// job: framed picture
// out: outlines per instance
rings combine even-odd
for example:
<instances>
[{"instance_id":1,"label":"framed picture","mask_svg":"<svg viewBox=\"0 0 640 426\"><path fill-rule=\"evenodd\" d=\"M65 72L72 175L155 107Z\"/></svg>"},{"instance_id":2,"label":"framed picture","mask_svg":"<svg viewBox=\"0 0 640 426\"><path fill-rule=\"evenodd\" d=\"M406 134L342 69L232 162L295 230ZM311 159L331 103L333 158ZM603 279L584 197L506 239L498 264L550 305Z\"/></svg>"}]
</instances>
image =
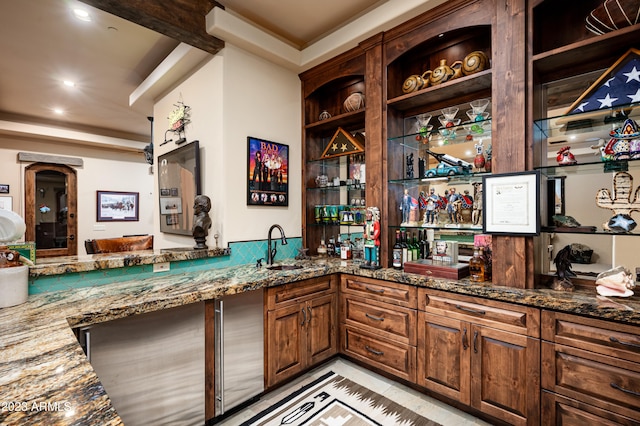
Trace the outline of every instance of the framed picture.
<instances>
[{"instance_id":1,"label":"framed picture","mask_svg":"<svg viewBox=\"0 0 640 426\"><path fill-rule=\"evenodd\" d=\"M10 187L8 184L0 184L0 193L3 194L7 194L11 191L9 191Z\"/></svg>"},{"instance_id":2,"label":"framed picture","mask_svg":"<svg viewBox=\"0 0 640 426\"><path fill-rule=\"evenodd\" d=\"M0 209L2 209L12 211L12 196L0 196Z\"/></svg>"},{"instance_id":3,"label":"framed picture","mask_svg":"<svg viewBox=\"0 0 640 426\"><path fill-rule=\"evenodd\" d=\"M276 206L288 206L288 170L289 146L253 137L247 137L247 205Z\"/></svg>"},{"instance_id":4,"label":"framed picture","mask_svg":"<svg viewBox=\"0 0 640 426\"><path fill-rule=\"evenodd\" d=\"M171 214L182 214L182 199L179 197L164 197L166 198L161 198L160 203L160 214L164 215Z\"/></svg>"},{"instance_id":5,"label":"framed picture","mask_svg":"<svg viewBox=\"0 0 640 426\"><path fill-rule=\"evenodd\" d=\"M484 210L483 233L503 235L538 235L540 231L540 211L539 207L540 185L540 174L538 170L529 172L497 174L483 177L483 202Z\"/></svg>"},{"instance_id":6,"label":"framed picture","mask_svg":"<svg viewBox=\"0 0 640 426\"><path fill-rule=\"evenodd\" d=\"M112 221L139 221L139 192L97 191L97 222Z\"/></svg>"}]
</instances>

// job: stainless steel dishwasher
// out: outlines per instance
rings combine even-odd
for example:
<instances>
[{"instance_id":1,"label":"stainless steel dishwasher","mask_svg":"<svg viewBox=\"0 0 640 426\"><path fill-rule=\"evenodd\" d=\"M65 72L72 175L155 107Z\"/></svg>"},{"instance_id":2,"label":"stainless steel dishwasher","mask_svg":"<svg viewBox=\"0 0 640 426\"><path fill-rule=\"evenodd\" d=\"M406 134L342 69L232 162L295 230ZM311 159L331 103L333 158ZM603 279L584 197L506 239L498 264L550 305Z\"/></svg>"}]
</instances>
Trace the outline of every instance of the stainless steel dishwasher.
<instances>
[{"instance_id":1,"label":"stainless steel dishwasher","mask_svg":"<svg viewBox=\"0 0 640 426\"><path fill-rule=\"evenodd\" d=\"M220 416L232 408L246 401L263 392L264 388L264 362L263 293L262 289L223 297L215 301L215 417Z\"/></svg>"}]
</instances>

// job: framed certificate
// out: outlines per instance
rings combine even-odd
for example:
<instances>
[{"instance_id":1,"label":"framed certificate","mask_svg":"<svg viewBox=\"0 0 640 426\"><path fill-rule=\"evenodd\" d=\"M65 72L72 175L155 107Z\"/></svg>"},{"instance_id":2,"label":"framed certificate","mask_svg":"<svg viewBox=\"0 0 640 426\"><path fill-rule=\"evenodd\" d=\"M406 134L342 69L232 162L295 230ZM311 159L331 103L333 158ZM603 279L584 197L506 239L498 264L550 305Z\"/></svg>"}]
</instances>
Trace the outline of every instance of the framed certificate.
<instances>
[{"instance_id":1,"label":"framed certificate","mask_svg":"<svg viewBox=\"0 0 640 426\"><path fill-rule=\"evenodd\" d=\"M528 172L496 174L483 177L483 202L484 210L483 233L503 235L538 235L540 231L539 197L540 193L540 171L528 171Z\"/></svg>"}]
</instances>

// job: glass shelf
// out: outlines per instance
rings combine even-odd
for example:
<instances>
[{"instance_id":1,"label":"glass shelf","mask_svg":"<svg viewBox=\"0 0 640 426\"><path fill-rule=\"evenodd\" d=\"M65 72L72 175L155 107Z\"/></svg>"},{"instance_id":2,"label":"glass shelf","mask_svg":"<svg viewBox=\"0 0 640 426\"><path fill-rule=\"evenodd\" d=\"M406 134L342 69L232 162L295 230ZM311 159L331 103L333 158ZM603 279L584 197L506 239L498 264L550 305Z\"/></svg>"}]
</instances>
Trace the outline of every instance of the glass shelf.
<instances>
[{"instance_id":1,"label":"glass shelf","mask_svg":"<svg viewBox=\"0 0 640 426\"><path fill-rule=\"evenodd\" d=\"M570 165L558 165L535 167L536 170L540 170L542 174L548 177L556 177L577 175L584 174L609 173L614 173L614 172L640 169L640 159L634 160L604 161L597 161L581 163Z\"/></svg>"},{"instance_id":2,"label":"glass shelf","mask_svg":"<svg viewBox=\"0 0 640 426\"><path fill-rule=\"evenodd\" d=\"M492 174L489 172L479 172L475 173L470 173L458 175L447 176L427 178L403 179L392 179L388 181L388 183L395 184L401 184L407 186L417 186L440 181L446 181L451 184L468 183L479 182L482 180L482 176Z\"/></svg>"},{"instance_id":3,"label":"glass shelf","mask_svg":"<svg viewBox=\"0 0 640 426\"><path fill-rule=\"evenodd\" d=\"M636 228L633 232L622 233L609 231L596 227L596 229L592 231L582 230L579 229L575 230L571 228L541 227L541 232L547 233L570 234L595 235L622 236L640 236L640 229Z\"/></svg>"},{"instance_id":4,"label":"glass shelf","mask_svg":"<svg viewBox=\"0 0 640 426\"><path fill-rule=\"evenodd\" d=\"M491 140L491 118L480 121L469 121L463 122L459 125L446 128L441 126L438 127L434 125L430 131L422 132L417 131L413 133L388 138L388 142L394 142L415 149L424 145L429 147L433 147L451 145L473 141L481 138Z\"/></svg>"},{"instance_id":5,"label":"glass shelf","mask_svg":"<svg viewBox=\"0 0 640 426\"><path fill-rule=\"evenodd\" d=\"M365 183L360 184L344 185L336 186L330 185L332 186L318 187L307 187L306 190L309 191L339 191L345 189L348 191L352 191L365 190Z\"/></svg>"}]
</instances>

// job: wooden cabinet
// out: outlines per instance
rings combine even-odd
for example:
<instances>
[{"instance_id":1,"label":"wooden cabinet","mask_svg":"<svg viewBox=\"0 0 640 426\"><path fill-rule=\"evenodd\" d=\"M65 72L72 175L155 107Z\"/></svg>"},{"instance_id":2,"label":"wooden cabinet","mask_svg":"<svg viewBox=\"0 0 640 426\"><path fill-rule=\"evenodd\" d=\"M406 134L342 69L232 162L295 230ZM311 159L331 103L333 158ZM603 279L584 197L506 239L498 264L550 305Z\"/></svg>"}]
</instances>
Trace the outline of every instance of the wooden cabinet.
<instances>
[{"instance_id":1,"label":"wooden cabinet","mask_svg":"<svg viewBox=\"0 0 640 426\"><path fill-rule=\"evenodd\" d=\"M341 280L340 308L341 350L343 354L409 381L415 381L416 336L416 319L417 289L411 286L366 278L342 275Z\"/></svg>"},{"instance_id":2,"label":"wooden cabinet","mask_svg":"<svg viewBox=\"0 0 640 426\"><path fill-rule=\"evenodd\" d=\"M266 289L266 319L265 348L266 367L265 378L267 388L295 375L327 359L337 353L337 275L333 275Z\"/></svg>"},{"instance_id":3,"label":"wooden cabinet","mask_svg":"<svg viewBox=\"0 0 640 426\"><path fill-rule=\"evenodd\" d=\"M470 406L488 415L515 425L537 424L539 420L539 374L540 370L539 313L537 309L432 290L418 289L417 384L449 398Z\"/></svg>"},{"instance_id":4,"label":"wooden cabinet","mask_svg":"<svg viewBox=\"0 0 640 426\"><path fill-rule=\"evenodd\" d=\"M547 392L543 404L550 409L543 412L545 424L551 424L565 417L587 418L591 416L604 419L596 423L605 424L614 420L621 424L638 424L640 420L640 358L640 330L636 327L548 311L542 312L542 386Z\"/></svg>"}]
</instances>

